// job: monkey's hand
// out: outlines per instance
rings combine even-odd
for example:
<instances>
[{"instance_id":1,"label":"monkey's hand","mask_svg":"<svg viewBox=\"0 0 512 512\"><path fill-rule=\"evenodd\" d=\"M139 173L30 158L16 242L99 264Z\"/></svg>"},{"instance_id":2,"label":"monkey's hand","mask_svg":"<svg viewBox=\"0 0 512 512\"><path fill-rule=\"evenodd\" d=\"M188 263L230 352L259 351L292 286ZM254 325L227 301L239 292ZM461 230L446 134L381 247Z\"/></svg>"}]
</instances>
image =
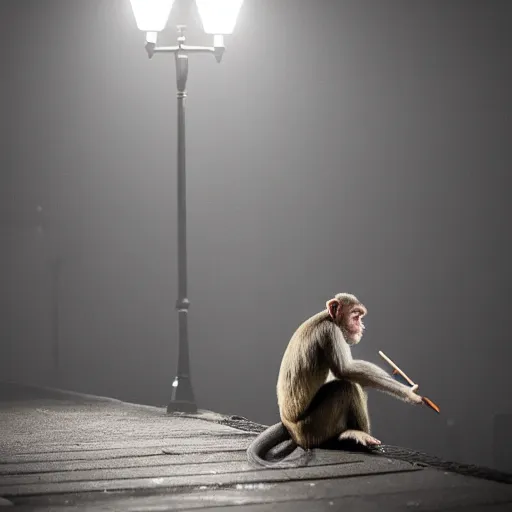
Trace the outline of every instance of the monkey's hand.
<instances>
[{"instance_id":1,"label":"monkey's hand","mask_svg":"<svg viewBox=\"0 0 512 512\"><path fill-rule=\"evenodd\" d=\"M408 393L406 399L407 402L413 404L421 404L423 403L423 399L420 395L416 394L413 388L411 388Z\"/></svg>"}]
</instances>

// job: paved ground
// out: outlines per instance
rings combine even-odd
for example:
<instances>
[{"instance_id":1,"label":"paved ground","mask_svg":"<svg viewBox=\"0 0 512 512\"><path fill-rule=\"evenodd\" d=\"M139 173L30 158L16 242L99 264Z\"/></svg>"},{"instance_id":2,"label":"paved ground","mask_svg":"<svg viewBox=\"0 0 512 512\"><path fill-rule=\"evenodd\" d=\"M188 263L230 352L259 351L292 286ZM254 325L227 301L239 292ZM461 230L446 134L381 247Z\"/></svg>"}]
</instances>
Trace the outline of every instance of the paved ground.
<instances>
[{"instance_id":1,"label":"paved ground","mask_svg":"<svg viewBox=\"0 0 512 512\"><path fill-rule=\"evenodd\" d=\"M180 415L167 416L163 409L124 403L116 400L10 384L0 384L0 494L5 504L12 503L21 510L93 510L154 511L198 509L233 512L355 510L359 512L376 511L419 511L434 510L470 512L477 511L512 511L512 485L491 480L512 481L508 476L479 469L446 465L447 471L423 466L421 457L392 447L384 447L384 453L376 454L319 450L308 467L291 469L254 469L246 462L245 449L251 440L263 427L235 417L226 417L203 411L195 417ZM443 468L442 460L429 459L428 464ZM486 476L482 478L457 474L452 470Z\"/></svg>"}]
</instances>

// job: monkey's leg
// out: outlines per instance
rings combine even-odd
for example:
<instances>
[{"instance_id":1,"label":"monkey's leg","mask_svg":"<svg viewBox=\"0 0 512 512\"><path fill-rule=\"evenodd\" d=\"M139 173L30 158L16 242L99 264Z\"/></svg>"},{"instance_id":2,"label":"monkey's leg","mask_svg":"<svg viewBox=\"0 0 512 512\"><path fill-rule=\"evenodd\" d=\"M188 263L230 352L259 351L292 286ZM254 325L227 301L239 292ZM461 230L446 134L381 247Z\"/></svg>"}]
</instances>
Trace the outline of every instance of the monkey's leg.
<instances>
[{"instance_id":1,"label":"monkey's leg","mask_svg":"<svg viewBox=\"0 0 512 512\"><path fill-rule=\"evenodd\" d=\"M367 403L367 397L366 393L360 385L352 382L352 401L349 408L347 427L349 429L359 430L369 434L371 433L370 422Z\"/></svg>"},{"instance_id":2,"label":"monkey's leg","mask_svg":"<svg viewBox=\"0 0 512 512\"><path fill-rule=\"evenodd\" d=\"M290 421L282 416L282 420L293 438L298 445L305 449L313 448L337 437L343 432L349 428L349 418L354 415L350 414L354 399L353 384L345 380L334 380L324 384L319 390L306 410L296 421Z\"/></svg>"},{"instance_id":3,"label":"monkey's leg","mask_svg":"<svg viewBox=\"0 0 512 512\"><path fill-rule=\"evenodd\" d=\"M379 440L370 435L370 423L367 405L367 395L360 385L351 382L352 388L351 396L352 401L348 411L347 430L341 432L339 436L339 440L350 439L365 446L380 445Z\"/></svg>"},{"instance_id":4,"label":"monkey's leg","mask_svg":"<svg viewBox=\"0 0 512 512\"><path fill-rule=\"evenodd\" d=\"M360 430L348 429L341 434L338 439L341 440L349 439L354 441L365 446L371 446L380 445L381 443L380 441L369 434Z\"/></svg>"}]
</instances>

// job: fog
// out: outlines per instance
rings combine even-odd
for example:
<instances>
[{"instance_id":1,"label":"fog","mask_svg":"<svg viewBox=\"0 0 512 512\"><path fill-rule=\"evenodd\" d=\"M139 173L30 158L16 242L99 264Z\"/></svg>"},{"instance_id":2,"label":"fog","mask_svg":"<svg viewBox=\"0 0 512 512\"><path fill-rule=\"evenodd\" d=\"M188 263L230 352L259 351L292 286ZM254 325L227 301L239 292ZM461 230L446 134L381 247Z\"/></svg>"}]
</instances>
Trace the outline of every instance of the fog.
<instances>
[{"instance_id":1,"label":"fog","mask_svg":"<svg viewBox=\"0 0 512 512\"><path fill-rule=\"evenodd\" d=\"M278 420L275 387L281 356L292 333L304 319L322 309L327 299L341 290L356 294L368 307L365 337L352 354L384 366L377 350L384 350L441 408L441 416L426 408L415 408L372 390L369 402L374 434L385 443L405 446L470 463L495 465L493 428L496 414L512 414L509 375L511 353L508 317L512 304L510 171L512 164L511 6L508 1L304 0L246 0L220 66L210 55L191 55L187 103L187 173L191 375L198 407L270 424ZM3 379L60 387L154 405L168 404L177 361L176 114L174 58L159 54L149 61L128 0L1 0L2 124L0 182L1 293L0 371ZM190 44L209 44L192 2L178 0L159 43L173 44L176 24L185 21ZM60 369L56 373L53 362L52 261L63 260L59 281Z\"/></svg>"}]
</instances>

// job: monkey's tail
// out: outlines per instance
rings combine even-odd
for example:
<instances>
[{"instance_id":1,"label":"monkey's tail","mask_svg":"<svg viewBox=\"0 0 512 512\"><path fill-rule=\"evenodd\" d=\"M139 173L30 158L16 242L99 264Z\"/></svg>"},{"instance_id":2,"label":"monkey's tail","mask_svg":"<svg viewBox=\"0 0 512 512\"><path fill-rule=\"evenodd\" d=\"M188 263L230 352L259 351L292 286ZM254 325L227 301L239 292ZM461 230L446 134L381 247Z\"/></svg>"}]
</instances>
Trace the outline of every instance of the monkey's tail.
<instances>
[{"instance_id":1,"label":"monkey's tail","mask_svg":"<svg viewBox=\"0 0 512 512\"><path fill-rule=\"evenodd\" d=\"M277 468L290 467L295 467L307 464L311 457L311 452L302 450L293 440L283 423L279 422L269 427L258 435L251 443L247 450L247 456L249 463L260 466ZM297 457L289 458L291 459L282 460L296 450L304 452ZM264 457L272 450L272 460L268 460ZM279 451L273 450L279 446Z\"/></svg>"}]
</instances>

